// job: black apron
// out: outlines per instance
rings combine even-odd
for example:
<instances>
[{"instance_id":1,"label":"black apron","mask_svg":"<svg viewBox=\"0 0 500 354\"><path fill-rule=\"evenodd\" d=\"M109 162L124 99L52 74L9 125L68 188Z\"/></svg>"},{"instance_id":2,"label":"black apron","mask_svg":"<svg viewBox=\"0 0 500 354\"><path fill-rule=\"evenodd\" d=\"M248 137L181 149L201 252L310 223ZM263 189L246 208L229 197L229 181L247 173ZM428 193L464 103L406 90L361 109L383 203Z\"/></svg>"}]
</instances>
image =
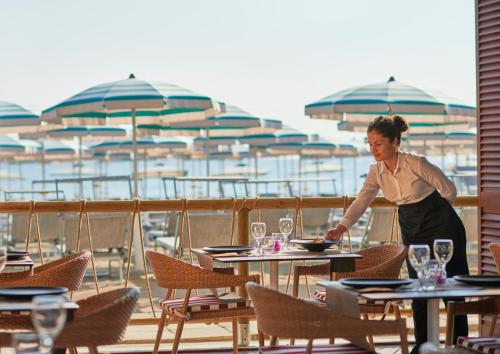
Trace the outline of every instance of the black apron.
<instances>
[{"instance_id":1,"label":"black apron","mask_svg":"<svg viewBox=\"0 0 500 354\"><path fill-rule=\"evenodd\" d=\"M469 274L466 253L466 237L464 225L459 217L449 202L445 199L435 190L433 193L421 201L412 204L400 205L398 211L399 222L402 234L403 243L406 247L412 244L425 244L429 245L431 252L431 257L434 258L433 249L433 243L434 239L453 239L454 249L452 257L446 267L448 277L461 274ZM409 270L411 275L413 269L410 266Z\"/></svg>"},{"instance_id":2,"label":"black apron","mask_svg":"<svg viewBox=\"0 0 500 354\"><path fill-rule=\"evenodd\" d=\"M398 209L398 216L404 245L408 246L412 244L428 244L431 251L431 257L434 258L433 249L433 239L452 239L454 246L452 258L446 265L447 277L462 274L469 274L466 253L466 237L464 225L449 202L436 191L421 201L412 204L400 205ZM427 300L414 300L412 304L415 333L416 345L411 354L416 353L421 344L427 341ZM468 325L466 316L455 316L453 342L454 344L458 336L468 336ZM410 278L417 278L417 274L407 259L406 263ZM464 298L444 298L445 304L449 301L464 301Z\"/></svg>"}]
</instances>

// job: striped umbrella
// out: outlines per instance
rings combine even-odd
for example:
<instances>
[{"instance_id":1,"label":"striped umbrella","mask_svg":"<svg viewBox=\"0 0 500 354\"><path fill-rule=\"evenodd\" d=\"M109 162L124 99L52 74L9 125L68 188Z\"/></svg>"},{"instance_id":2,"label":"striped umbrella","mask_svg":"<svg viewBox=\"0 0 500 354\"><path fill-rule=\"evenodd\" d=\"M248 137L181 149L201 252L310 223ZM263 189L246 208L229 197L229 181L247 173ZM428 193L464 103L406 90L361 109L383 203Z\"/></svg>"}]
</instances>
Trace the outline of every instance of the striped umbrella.
<instances>
[{"instance_id":1,"label":"striped umbrella","mask_svg":"<svg viewBox=\"0 0 500 354\"><path fill-rule=\"evenodd\" d=\"M214 107L213 101L209 97L201 95L175 85L158 82L139 80L132 74L128 79L99 85L85 90L54 106L42 111L42 120L49 122L65 123L67 125L81 125L80 119L82 115L87 123L89 111L95 113L100 122L110 114L122 112L126 112L131 116L134 158L133 168L134 182L134 195L138 196L138 181L137 177L138 165L136 155L136 113L141 110L159 112L164 112L170 110L189 110L193 109L201 111Z\"/></svg>"},{"instance_id":2,"label":"striped umbrella","mask_svg":"<svg viewBox=\"0 0 500 354\"><path fill-rule=\"evenodd\" d=\"M35 131L41 129L41 121L38 115L16 104L4 101L0 101L0 133L4 134Z\"/></svg>"},{"instance_id":3,"label":"striped umbrella","mask_svg":"<svg viewBox=\"0 0 500 354\"><path fill-rule=\"evenodd\" d=\"M475 118L475 108L458 102L434 91L425 90L396 81L393 76L387 82L372 84L346 89L305 106L305 114L312 118L321 119L346 120L348 121L369 123L375 115L389 115L398 114L411 116L416 115L412 121L436 123L462 122Z\"/></svg>"}]
</instances>

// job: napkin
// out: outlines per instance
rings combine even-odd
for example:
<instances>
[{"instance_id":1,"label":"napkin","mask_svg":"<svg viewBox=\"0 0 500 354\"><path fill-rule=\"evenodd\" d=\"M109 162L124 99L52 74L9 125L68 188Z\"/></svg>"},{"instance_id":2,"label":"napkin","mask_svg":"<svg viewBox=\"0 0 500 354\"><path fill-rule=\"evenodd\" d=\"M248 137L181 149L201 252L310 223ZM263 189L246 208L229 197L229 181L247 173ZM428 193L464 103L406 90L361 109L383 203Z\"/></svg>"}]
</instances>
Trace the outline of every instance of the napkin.
<instances>
[{"instance_id":1,"label":"napkin","mask_svg":"<svg viewBox=\"0 0 500 354\"><path fill-rule=\"evenodd\" d=\"M229 252L225 253L220 253L212 255L213 258L233 257L237 257L242 255L235 252Z\"/></svg>"},{"instance_id":2,"label":"napkin","mask_svg":"<svg viewBox=\"0 0 500 354\"><path fill-rule=\"evenodd\" d=\"M367 287L358 290L359 293L365 293L384 292L390 292L395 290L387 287Z\"/></svg>"}]
</instances>

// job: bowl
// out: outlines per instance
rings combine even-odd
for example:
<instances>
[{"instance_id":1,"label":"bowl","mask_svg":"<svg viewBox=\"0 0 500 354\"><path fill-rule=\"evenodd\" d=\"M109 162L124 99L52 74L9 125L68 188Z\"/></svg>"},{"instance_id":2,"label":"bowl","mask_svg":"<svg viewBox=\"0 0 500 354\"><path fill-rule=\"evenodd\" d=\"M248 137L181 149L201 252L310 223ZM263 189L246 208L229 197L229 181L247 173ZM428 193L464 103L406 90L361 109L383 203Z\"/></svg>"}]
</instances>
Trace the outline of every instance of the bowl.
<instances>
[{"instance_id":1,"label":"bowl","mask_svg":"<svg viewBox=\"0 0 500 354\"><path fill-rule=\"evenodd\" d=\"M314 239L298 239L294 240L291 240L290 242L299 246L311 252L321 252L329 248L333 245L339 244L342 242L339 240L326 240L322 239L321 242L314 242Z\"/></svg>"}]
</instances>

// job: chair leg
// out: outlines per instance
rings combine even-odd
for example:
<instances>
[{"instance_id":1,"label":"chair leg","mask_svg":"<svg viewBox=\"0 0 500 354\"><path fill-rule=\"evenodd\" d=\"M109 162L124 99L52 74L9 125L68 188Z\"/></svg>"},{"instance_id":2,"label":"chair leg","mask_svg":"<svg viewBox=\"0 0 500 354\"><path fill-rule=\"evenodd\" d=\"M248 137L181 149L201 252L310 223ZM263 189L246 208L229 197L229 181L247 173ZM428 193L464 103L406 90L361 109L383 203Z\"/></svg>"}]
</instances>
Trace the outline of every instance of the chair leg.
<instances>
[{"instance_id":1,"label":"chair leg","mask_svg":"<svg viewBox=\"0 0 500 354\"><path fill-rule=\"evenodd\" d=\"M279 337L275 336L271 336L270 343L271 346L275 346L277 342L277 338Z\"/></svg>"},{"instance_id":2,"label":"chair leg","mask_svg":"<svg viewBox=\"0 0 500 354\"><path fill-rule=\"evenodd\" d=\"M89 348L88 346L89 352L89 354L99 354L98 351L97 347L95 346L90 346Z\"/></svg>"},{"instance_id":3,"label":"chair leg","mask_svg":"<svg viewBox=\"0 0 500 354\"><path fill-rule=\"evenodd\" d=\"M308 340L307 346L306 349L305 354L311 354L312 352L313 344L313 340Z\"/></svg>"},{"instance_id":4,"label":"chair leg","mask_svg":"<svg viewBox=\"0 0 500 354\"><path fill-rule=\"evenodd\" d=\"M406 328L401 328L400 331L401 350L401 354L409 354L408 345L407 335L408 335ZM406 320L400 320L403 322Z\"/></svg>"},{"instance_id":5,"label":"chair leg","mask_svg":"<svg viewBox=\"0 0 500 354\"><path fill-rule=\"evenodd\" d=\"M171 352L171 354L177 354L183 329L184 323L186 321L182 318L180 319L179 320L177 326L175 337L173 345Z\"/></svg>"},{"instance_id":6,"label":"chair leg","mask_svg":"<svg viewBox=\"0 0 500 354\"><path fill-rule=\"evenodd\" d=\"M447 306L447 320L446 327L445 342L445 346L448 347L452 345L452 341L454 328L454 319L456 310L456 306L455 302L451 301L448 301Z\"/></svg>"},{"instance_id":7,"label":"chair leg","mask_svg":"<svg viewBox=\"0 0 500 354\"><path fill-rule=\"evenodd\" d=\"M262 333L259 329L258 331L258 335L259 347L264 347L265 345L264 336L263 331Z\"/></svg>"},{"instance_id":8,"label":"chair leg","mask_svg":"<svg viewBox=\"0 0 500 354\"><path fill-rule=\"evenodd\" d=\"M494 334L498 315L496 313L492 315L491 322L492 320L490 327L489 336L493 336L493 334Z\"/></svg>"},{"instance_id":9,"label":"chair leg","mask_svg":"<svg viewBox=\"0 0 500 354\"><path fill-rule=\"evenodd\" d=\"M78 354L77 348L75 347L72 347L68 348L68 350L69 354Z\"/></svg>"},{"instance_id":10,"label":"chair leg","mask_svg":"<svg viewBox=\"0 0 500 354\"><path fill-rule=\"evenodd\" d=\"M233 349L233 354L238 354L238 318L236 317L232 319L232 327Z\"/></svg>"},{"instance_id":11,"label":"chair leg","mask_svg":"<svg viewBox=\"0 0 500 354\"><path fill-rule=\"evenodd\" d=\"M164 311L162 311L162 313L160 321L158 325L157 333L155 342L153 350L153 354L157 354L159 349L160 344L163 331L166 321L167 317L167 313Z\"/></svg>"},{"instance_id":12,"label":"chair leg","mask_svg":"<svg viewBox=\"0 0 500 354\"><path fill-rule=\"evenodd\" d=\"M369 345L372 350L375 351L374 343L373 338L374 337L370 334L367 335ZM363 313L362 315L362 319L364 320L368 320L369 318L367 313Z\"/></svg>"},{"instance_id":13,"label":"chair leg","mask_svg":"<svg viewBox=\"0 0 500 354\"><path fill-rule=\"evenodd\" d=\"M301 273L297 272L297 269L294 269L293 277L292 294L293 297L297 298L299 294L299 288L300 274ZM290 345L292 345L292 347L295 343L295 338L290 338Z\"/></svg>"}]
</instances>

